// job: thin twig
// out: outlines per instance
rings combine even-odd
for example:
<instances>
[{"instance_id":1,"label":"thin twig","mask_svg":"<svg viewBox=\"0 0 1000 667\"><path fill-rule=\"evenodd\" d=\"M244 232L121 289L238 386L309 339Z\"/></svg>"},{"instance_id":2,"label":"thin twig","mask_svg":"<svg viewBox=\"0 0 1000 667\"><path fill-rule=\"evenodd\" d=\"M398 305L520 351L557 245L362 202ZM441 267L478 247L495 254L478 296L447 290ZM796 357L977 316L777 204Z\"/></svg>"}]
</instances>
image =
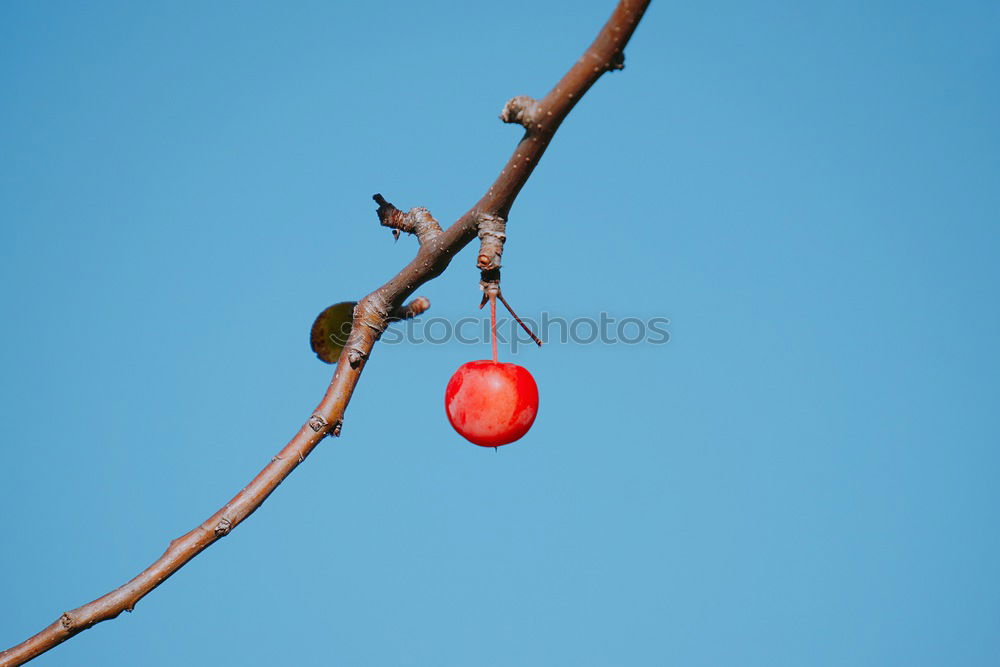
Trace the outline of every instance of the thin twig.
<instances>
[{"instance_id":1,"label":"thin twig","mask_svg":"<svg viewBox=\"0 0 1000 667\"><path fill-rule=\"evenodd\" d=\"M477 236L478 221L483 214L507 219L511 206L566 115L603 73L622 67L624 48L648 5L650 0L621 0L593 43L554 88L541 101L519 96L506 104L503 119L522 124L526 129L512 156L484 196L471 209L444 231L437 232L429 222L415 258L389 281L361 300L355 309L353 327L330 384L321 402L287 445L245 488L198 527L171 542L163 555L130 581L90 603L66 612L34 636L0 654L0 667L18 666L100 622L117 617L122 611L131 611L140 600L180 568L251 515L326 435L339 433L345 411L374 344L388 324L391 315L418 287L441 274L460 250Z\"/></svg>"},{"instance_id":2,"label":"thin twig","mask_svg":"<svg viewBox=\"0 0 1000 667\"><path fill-rule=\"evenodd\" d=\"M515 312L499 291L498 290L496 296L507 309L515 320L540 348L542 346L542 342L539 338L521 319Z\"/></svg>"}]
</instances>

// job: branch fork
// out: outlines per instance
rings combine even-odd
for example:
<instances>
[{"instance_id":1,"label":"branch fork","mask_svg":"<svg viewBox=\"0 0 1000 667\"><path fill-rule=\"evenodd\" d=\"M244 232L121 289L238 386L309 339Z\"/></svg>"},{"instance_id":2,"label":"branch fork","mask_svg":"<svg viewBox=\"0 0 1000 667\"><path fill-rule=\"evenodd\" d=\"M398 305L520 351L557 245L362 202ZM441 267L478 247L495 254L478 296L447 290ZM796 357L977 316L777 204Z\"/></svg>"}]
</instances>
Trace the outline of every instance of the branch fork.
<instances>
[{"instance_id":1,"label":"branch fork","mask_svg":"<svg viewBox=\"0 0 1000 667\"><path fill-rule=\"evenodd\" d=\"M375 291L358 302L354 309L353 325L342 354L342 359L345 354L349 363L352 368L357 368L363 360L367 359L375 343L388 326L391 308L385 294L379 291Z\"/></svg>"}]
</instances>

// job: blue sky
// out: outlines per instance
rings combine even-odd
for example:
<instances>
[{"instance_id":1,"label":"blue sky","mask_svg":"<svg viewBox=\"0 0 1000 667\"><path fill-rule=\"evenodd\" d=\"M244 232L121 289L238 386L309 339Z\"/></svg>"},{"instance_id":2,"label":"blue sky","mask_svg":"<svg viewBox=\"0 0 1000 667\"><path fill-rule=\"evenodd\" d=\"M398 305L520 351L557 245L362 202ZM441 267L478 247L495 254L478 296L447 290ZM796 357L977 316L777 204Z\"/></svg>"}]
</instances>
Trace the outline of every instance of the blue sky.
<instances>
[{"instance_id":1,"label":"blue sky","mask_svg":"<svg viewBox=\"0 0 1000 667\"><path fill-rule=\"evenodd\" d=\"M37 660L38 665L214 664L387 665L991 665L1000 651L1000 573L998 569L998 213L1000 209L1000 7L994 2L760 2L654 3L629 46L625 71L604 77L572 113L512 210L504 259L504 292L525 316L670 318L669 345L551 345L500 354L532 371L540 387L541 411L529 436L497 453L464 443L449 427L442 406L446 380L460 363L489 355L486 345L385 345L376 349L348 411L342 439L325 441L253 517L122 617L88 631ZM495 118L507 97L544 94L590 41L614 5L611 1L503 2L98 3L10 2L0 5L0 364L0 437L6 456L0 495L0 644L10 645L129 578L238 491L309 416L331 375L307 347L311 318L329 303L358 298L392 275L416 249L376 225L372 193L451 222L481 196L520 136ZM478 316L478 273L469 247L442 277L423 287L436 318Z\"/></svg>"}]
</instances>

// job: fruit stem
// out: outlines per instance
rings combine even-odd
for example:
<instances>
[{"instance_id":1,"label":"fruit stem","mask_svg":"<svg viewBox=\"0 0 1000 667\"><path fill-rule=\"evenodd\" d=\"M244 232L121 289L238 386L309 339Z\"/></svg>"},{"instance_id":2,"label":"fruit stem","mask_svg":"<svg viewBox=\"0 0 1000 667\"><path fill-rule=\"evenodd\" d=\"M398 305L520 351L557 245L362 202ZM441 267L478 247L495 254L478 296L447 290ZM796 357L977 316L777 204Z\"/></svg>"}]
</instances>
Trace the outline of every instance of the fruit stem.
<instances>
[{"instance_id":1,"label":"fruit stem","mask_svg":"<svg viewBox=\"0 0 1000 667\"><path fill-rule=\"evenodd\" d=\"M498 362L497 340L496 325L496 297L491 294L489 298L490 302L491 331L492 353L492 359L494 363Z\"/></svg>"},{"instance_id":2,"label":"fruit stem","mask_svg":"<svg viewBox=\"0 0 1000 667\"><path fill-rule=\"evenodd\" d=\"M501 293L498 292L497 296L516 321L539 347L542 346L542 342L538 337L518 316L504 298Z\"/></svg>"}]
</instances>

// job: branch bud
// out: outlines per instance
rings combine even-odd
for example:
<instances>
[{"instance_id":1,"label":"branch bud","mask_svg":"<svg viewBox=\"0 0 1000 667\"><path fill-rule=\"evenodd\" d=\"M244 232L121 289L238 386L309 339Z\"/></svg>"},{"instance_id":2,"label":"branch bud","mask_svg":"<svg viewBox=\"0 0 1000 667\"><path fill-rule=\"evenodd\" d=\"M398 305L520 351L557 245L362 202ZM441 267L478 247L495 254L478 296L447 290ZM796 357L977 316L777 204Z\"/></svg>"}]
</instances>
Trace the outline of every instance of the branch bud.
<instances>
[{"instance_id":1,"label":"branch bud","mask_svg":"<svg viewBox=\"0 0 1000 667\"><path fill-rule=\"evenodd\" d=\"M498 117L505 123L517 123L529 129L536 120L538 108L538 102L529 96L522 95L509 99Z\"/></svg>"}]
</instances>

